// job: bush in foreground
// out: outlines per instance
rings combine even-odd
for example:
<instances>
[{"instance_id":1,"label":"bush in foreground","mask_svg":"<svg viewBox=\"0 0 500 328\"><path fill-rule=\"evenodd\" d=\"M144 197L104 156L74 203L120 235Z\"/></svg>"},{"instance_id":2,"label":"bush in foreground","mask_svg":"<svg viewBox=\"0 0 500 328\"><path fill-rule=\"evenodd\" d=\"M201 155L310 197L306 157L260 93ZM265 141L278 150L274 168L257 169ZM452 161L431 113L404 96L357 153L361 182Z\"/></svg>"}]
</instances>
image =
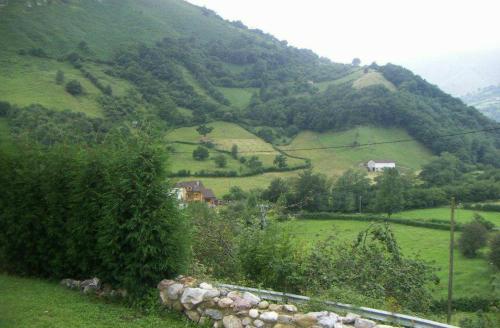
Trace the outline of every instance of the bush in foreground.
<instances>
[{"instance_id":1,"label":"bush in foreground","mask_svg":"<svg viewBox=\"0 0 500 328\"><path fill-rule=\"evenodd\" d=\"M162 279L185 271L189 254L187 225L183 216L179 213L166 181L165 158L148 137L128 137L121 135L125 140L87 149L78 149L74 147L58 146L46 149L36 148L31 144L17 147L16 152L0 154L0 164L2 192L0 196L0 269L16 274L58 278L85 278L96 276L118 287L126 288L132 296L139 296L149 287L153 287Z\"/></svg>"}]
</instances>

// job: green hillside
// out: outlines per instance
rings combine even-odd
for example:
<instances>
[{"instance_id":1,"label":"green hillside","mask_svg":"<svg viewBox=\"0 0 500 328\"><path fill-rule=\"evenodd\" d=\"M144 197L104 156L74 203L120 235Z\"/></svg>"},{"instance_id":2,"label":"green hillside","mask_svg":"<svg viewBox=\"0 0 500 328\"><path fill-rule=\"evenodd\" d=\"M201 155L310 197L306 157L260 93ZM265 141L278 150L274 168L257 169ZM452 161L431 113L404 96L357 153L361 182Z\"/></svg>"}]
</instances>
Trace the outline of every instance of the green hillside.
<instances>
[{"instance_id":1,"label":"green hillside","mask_svg":"<svg viewBox=\"0 0 500 328\"><path fill-rule=\"evenodd\" d=\"M273 168L275 167L274 161L276 156L281 153L272 146L260 138L244 129L237 124L219 121L206 125L214 130L205 137L203 137L196 131L196 127L186 127L173 130L167 133L165 138L167 142L172 150L172 162L170 170L176 172L183 170L189 170L193 174L202 170L209 171L233 171L239 174L247 174L252 172L245 164L240 161L243 157L246 160L255 155L262 163L264 169ZM202 161L194 160L192 154L193 150L197 148L201 140L208 141L213 144L213 148L209 148L210 156L208 160ZM304 166L306 164L305 160L291 157L287 157L287 169ZM223 168L217 167L212 159L218 155L226 156L227 166ZM237 145L238 153L236 160L229 154L233 145ZM228 191L227 187L224 192Z\"/></svg>"},{"instance_id":2,"label":"green hillside","mask_svg":"<svg viewBox=\"0 0 500 328\"><path fill-rule=\"evenodd\" d=\"M288 151L289 153L311 159L314 170L332 176L338 176L348 169L361 167L372 159L377 160L392 160L396 161L398 167L407 171L418 171L422 165L432 159L432 155L423 145L416 141L408 143L399 143L371 146L356 147L356 145L377 142L412 138L403 130L391 128L358 127L342 132L334 132L318 133L309 131L301 132L292 142L289 146L282 148L286 151L290 149L303 149L319 147L333 147L347 145L352 145L353 148Z\"/></svg>"},{"instance_id":3,"label":"green hillside","mask_svg":"<svg viewBox=\"0 0 500 328\"><path fill-rule=\"evenodd\" d=\"M20 49L43 48L49 55L60 56L74 50L77 44L82 41L87 42L91 50L99 58L109 58L118 46L131 46L141 43L152 44L164 37L185 37L194 36L205 39L230 39L235 36L235 32L221 19L213 12L196 7L184 1L168 0L118 0L96 1L72 0L65 1L57 0L53 1L40 1L40 5L27 5L31 2L19 1L9 1L7 6L0 8L0 27L3 50L16 51Z\"/></svg>"},{"instance_id":4,"label":"green hillside","mask_svg":"<svg viewBox=\"0 0 500 328\"><path fill-rule=\"evenodd\" d=\"M101 115L101 109L97 101L100 92L75 69L68 64L59 62L51 59L33 58L16 56L0 57L0 91L1 99L20 106L26 106L36 103L58 110L70 109L74 111L83 112L91 116L97 116ZM78 97L74 97L65 91L63 85L57 85L55 81L55 77L58 70L64 71L66 81L76 79L81 83L86 93L85 95Z\"/></svg>"},{"instance_id":5,"label":"green hillside","mask_svg":"<svg viewBox=\"0 0 500 328\"><path fill-rule=\"evenodd\" d=\"M276 169L274 159L282 150L287 158L287 169L305 168L308 158L314 170L333 177L350 168L358 167L370 159L394 159L403 170L417 171L434 156L446 151L457 154L465 162L498 165L500 135L496 133L466 135L458 138L439 138L443 134L498 127L495 123L402 67L393 65L360 67L335 63L308 50L295 48L257 29L250 29L241 23L225 20L212 11L180 0L101 1L55 0L36 2L10 1L0 9L0 43L7 46L0 48L0 101L7 102L12 110L3 113L4 125L15 127L11 133L29 136L46 145L59 142L98 143L113 129L148 126L164 137L171 154L170 170L175 173L183 170L193 177L212 179L216 189L226 192L236 180L243 188L264 187L272 176L293 176L298 172L268 172ZM207 161L194 161L191 154L201 140L193 128L201 124L213 124L215 131L207 137L215 144ZM349 145L413 138L413 143L339 149L292 151L296 148ZM242 162L254 156L262 163L262 170L252 171ZM81 84L82 92L71 94L65 89L72 79ZM213 160L216 155L225 156L227 166L219 169ZM227 153L234 143L241 152L236 160ZM64 72L64 81L56 83L57 71ZM214 177L216 170L232 177ZM65 110L86 114L72 116Z\"/></svg>"}]
</instances>

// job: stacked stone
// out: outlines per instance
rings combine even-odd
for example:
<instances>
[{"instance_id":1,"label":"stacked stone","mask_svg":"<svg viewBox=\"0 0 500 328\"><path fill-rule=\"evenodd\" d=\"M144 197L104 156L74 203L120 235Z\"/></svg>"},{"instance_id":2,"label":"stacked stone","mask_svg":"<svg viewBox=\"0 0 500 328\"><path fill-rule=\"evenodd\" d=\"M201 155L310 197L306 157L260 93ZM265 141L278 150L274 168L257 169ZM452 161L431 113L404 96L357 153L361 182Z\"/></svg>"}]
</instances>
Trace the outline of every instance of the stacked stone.
<instances>
[{"instance_id":1,"label":"stacked stone","mask_svg":"<svg viewBox=\"0 0 500 328\"><path fill-rule=\"evenodd\" d=\"M110 285L102 284L99 278L94 278L81 281L72 279L63 279L60 283L61 285L71 289L76 289L80 291L85 294L95 294L101 297L112 297L110 298L119 297L127 297L127 292L123 289L113 290Z\"/></svg>"},{"instance_id":2,"label":"stacked stone","mask_svg":"<svg viewBox=\"0 0 500 328\"><path fill-rule=\"evenodd\" d=\"M358 315L350 313L345 316L341 316L335 313L326 311L319 312L299 313L297 307L291 304L272 304L249 292L230 291L222 288L218 289L207 283L197 283L196 279L189 277L180 277L175 280L164 280L159 283L158 287L162 304L171 309L182 312L192 321L205 325L208 321L213 322L213 328L341 328L393 328L385 325L378 325L373 321L362 318Z\"/></svg>"}]
</instances>

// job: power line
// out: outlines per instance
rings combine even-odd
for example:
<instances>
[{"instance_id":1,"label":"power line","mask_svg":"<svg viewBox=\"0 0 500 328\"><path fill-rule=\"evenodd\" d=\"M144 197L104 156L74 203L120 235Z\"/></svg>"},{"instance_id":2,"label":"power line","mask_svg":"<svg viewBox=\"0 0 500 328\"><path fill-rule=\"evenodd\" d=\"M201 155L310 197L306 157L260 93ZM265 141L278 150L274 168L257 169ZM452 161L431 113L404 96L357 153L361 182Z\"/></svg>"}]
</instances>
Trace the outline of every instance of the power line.
<instances>
[{"instance_id":1,"label":"power line","mask_svg":"<svg viewBox=\"0 0 500 328\"><path fill-rule=\"evenodd\" d=\"M380 145L401 143L414 142L419 140L412 139L406 138L408 139L399 139L388 141L375 142L362 144L358 144L354 145L352 144L332 146L308 147L301 148L279 149L279 150L284 152L307 151L317 150L338 149L357 148ZM500 130L500 126L495 128L491 128L464 132L442 135L433 136L432 138L433 140L473 134L496 131ZM259 153L277 153L277 150L251 150L247 151L239 151L238 154ZM193 152L181 151L174 151L173 154L190 154Z\"/></svg>"}]
</instances>

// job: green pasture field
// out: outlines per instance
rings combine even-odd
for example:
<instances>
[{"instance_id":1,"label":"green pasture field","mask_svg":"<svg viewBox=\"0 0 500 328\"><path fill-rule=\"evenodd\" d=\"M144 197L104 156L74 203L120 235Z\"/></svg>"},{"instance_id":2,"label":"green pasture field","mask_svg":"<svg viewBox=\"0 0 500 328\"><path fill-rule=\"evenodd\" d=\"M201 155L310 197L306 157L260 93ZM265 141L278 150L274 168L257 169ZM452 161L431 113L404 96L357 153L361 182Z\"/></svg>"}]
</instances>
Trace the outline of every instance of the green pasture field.
<instances>
[{"instance_id":1,"label":"green pasture field","mask_svg":"<svg viewBox=\"0 0 500 328\"><path fill-rule=\"evenodd\" d=\"M434 295L437 299L446 298L447 294L449 241L450 235L447 231L393 224L391 227L402 250L407 256L417 256L432 263L438 270L436 274L440 280L439 286L435 286ZM491 288L490 282L491 276L494 272L493 268L485 258L485 252L481 251L480 257L473 259L464 258L456 249L455 254L454 297L469 297L474 296L491 297ZM322 240L330 236L346 241L354 241L359 233L370 226L370 222L315 220L294 220L283 224L287 228L296 236L296 240L307 248L313 245L315 241ZM461 235L457 232L456 239Z\"/></svg>"}]
</instances>

